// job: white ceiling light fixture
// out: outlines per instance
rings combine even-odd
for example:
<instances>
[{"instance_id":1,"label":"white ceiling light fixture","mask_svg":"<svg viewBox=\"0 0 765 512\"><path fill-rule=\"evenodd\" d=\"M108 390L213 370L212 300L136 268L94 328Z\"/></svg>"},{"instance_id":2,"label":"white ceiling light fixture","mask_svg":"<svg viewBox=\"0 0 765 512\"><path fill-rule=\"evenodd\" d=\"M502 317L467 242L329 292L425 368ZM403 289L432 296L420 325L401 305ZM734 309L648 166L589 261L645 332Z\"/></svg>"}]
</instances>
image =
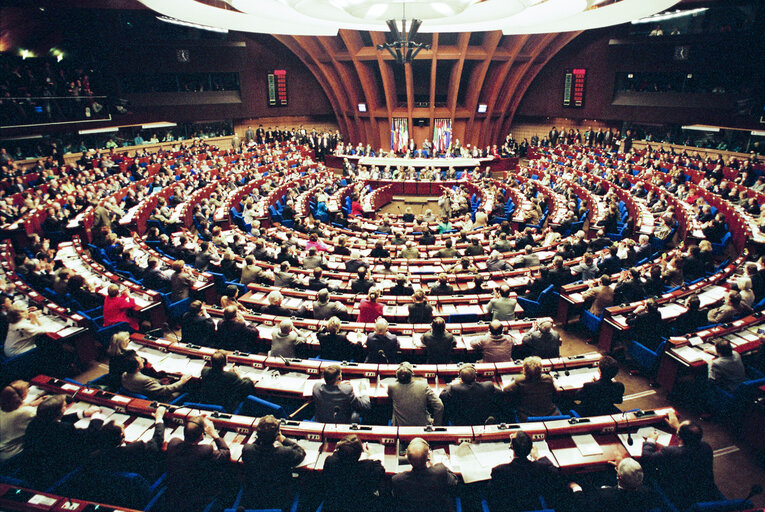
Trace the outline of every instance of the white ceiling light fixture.
<instances>
[{"instance_id":1,"label":"white ceiling light fixture","mask_svg":"<svg viewBox=\"0 0 765 512\"><path fill-rule=\"evenodd\" d=\"M528 34L576 31L615 25L641 19L666 10L677 4L678 0L406 0L406 18L422 20L421 33L470 32L499 30L506 34ZM379 31L386 31L388 19L401 19L404 0L223 0L235 9L225 9L194 0L139 0L142 4L160 14L165 21L207 30L217 29L280 35L336 36L339 29Z\"/></svg>"},{"instance_id":2,"label":"white ceiling light fixture","mask_svg":"<svg viewBox=\"0 0 765 512\"><path fill-rule=\"evenodd\" d=\"M721 128L705 125L686 125L681 127L684 130L702 131L707 132L719 132Z\"/></svg>"},{"instance_id":3,"label":"white ceiling light fixture","mask_svg":"<svg viewBox=\"0 0 765 512\"><path fill-rule=\"evenodd\" d=\"M99 128L79 130L77 134L84 135L88 134L111 133L118 132L120 127L105 127L103 128Z\"/></svg>"},{"instance_id":4,"label":"white ceiling light fixture","mask_svg":"<svg viewBox=\"0 0 765 512\"><path fill-rule=\"evenodd\" d=\"M222 33L228 33L228 29L199 24L186 21L165 16L157 16L157 19L164 22L181 26L198 29L205 30L213 32Z\"/></svg>"},{"instance_id":5,"label":"white ceiling light fixture","mask_svg":"<svg viewBox=\"0 0 765 512\"><path fill-rule=\"evenodd\" d=\"M698 8L687 10L676 10L672 12L654 14L654 15L631 21L632 24L656 23L678 18L699 14L710 9L705 7L703 8Z\"/></svg>"},{"instance_id":6,"label":"white ceiling light fixture","mask_svg":"<svg viewBox=\"0 0 765 512\"><path fill-rule=\"evenodd\" d=\"M168 128L177 126L177 124L172 122L153 122L155 123L142 124L141 127L143 129L147 129Z\"/></svg>"}]
</instances>

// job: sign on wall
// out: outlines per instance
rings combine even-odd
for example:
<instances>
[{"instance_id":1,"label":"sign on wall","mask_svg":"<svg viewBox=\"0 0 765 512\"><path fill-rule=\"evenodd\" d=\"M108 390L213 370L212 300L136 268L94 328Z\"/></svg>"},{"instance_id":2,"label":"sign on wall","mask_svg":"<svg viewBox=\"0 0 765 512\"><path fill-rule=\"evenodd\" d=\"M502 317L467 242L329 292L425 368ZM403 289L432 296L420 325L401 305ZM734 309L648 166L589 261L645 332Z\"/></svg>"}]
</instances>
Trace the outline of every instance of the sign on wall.
<instances>
[{"instance_id":1,"label":"sign on wall","mask_svg":"<svg viewBox=\"0 0 765 512\"><path fill-rule=\"evenodd\" d=\"M566 71L564 79L563 107L569 107L580 108L584 106L586 69L582 68L571 69Z\"/></svg>"},{"instance_id":2,"label":"sign on wall","mask_svg":"<svg viewBox=\"0 0 765 512\"><path fill-rule=\"evenodd\" d=\"M268 73L267 81L268 89L268 105L271 107L282 107L288 105L287 87L286 70L275 70Z\"/></svg>"}]
</instances>

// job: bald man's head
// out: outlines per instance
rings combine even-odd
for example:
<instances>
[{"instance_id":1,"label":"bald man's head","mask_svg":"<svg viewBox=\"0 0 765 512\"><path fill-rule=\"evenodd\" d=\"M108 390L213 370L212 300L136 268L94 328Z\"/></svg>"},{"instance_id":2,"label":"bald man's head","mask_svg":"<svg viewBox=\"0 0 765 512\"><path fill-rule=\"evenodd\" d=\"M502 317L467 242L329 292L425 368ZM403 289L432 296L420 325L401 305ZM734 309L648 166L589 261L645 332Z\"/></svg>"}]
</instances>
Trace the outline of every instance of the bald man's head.
<instances>
[{"instance_id":1,"label":"bald man's head","mask_svg":"<svg viewBox=\"0 0 765 512\"><path fill-rule=\"evenodd\" d=\"M430 453L429 446L426 441L421 438L414 438L410 443L407 449L406 454L407 459L414 469L421 469L426 467L428 462Z\"/></svg>"}]
</instances>

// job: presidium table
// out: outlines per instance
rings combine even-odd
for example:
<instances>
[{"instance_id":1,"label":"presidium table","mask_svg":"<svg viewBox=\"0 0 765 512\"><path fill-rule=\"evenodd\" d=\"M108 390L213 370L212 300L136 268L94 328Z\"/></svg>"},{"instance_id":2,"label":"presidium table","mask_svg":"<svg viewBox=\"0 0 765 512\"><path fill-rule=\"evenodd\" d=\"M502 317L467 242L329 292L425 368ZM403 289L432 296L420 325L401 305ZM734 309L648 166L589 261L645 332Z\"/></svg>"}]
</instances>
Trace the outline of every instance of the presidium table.
<instances>
[{"instance_id":1,"label":"presidium table","mask_svg":"<svg viewBox=\"0 0 765 512\"><path fill-rule=\"evenodd\" d=\"M477 166L482 168L491 167L492 172L512 170L517 168L519 159L517 157L503 158L410 158L384 157L373 157L346 155L338 156L326 154L324 162L328 168L342 168L345 157L350 161L364 166L376 166L382 168L388 166L395 168L400 166L417 168L426 167L448 168L453 167L457 169L473 168Z\"/></svg>"}]
</instances>

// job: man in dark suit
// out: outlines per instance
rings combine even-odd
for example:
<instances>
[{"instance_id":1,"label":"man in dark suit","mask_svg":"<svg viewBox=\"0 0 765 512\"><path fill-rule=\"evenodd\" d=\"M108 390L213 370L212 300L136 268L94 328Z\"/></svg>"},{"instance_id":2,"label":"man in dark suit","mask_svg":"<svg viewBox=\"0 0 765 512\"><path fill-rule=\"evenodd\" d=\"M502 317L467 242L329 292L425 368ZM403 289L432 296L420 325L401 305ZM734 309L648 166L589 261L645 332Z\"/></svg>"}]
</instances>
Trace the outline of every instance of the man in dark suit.
<instances>
[{"instance_id":1,"label":"man in dark suit","mask_svg":"<svg viewBox=\"0 0 765 512\"><path fill-rule=\"evenodd\" d=\"M638 240L638 244L635 249L635 257L636 261L640 262L642 260L651 256L653 252L653 249L650 243L650 238L646 235L640 235Z\"/></svg>"},{"instance_id":2,"label":"man in dark suit","mask_svg":"<svg viewBox=\"0 0 765 512\"><path fill-rule=\"evenodd\" d=\"M620 304L631 303L645 298L645 291L641 280L639 271L635 268L633 268L622 272L621 277L614 290L614 304Z\"/></svg>"},{"instance_id":3,"label":"man in dark suit","mask_svg":"<svg viewBox=\"0 0 765 512\"><path fill-rule=\"evenodd\" d=\"M375 332L368 335L366 342L367 354L365 361L367 363L395 363L397 360L397 352L399 349L399 343L396 335L388 332L388 322L383 317L379 317L375 323Z\"/></svg>"},{"instance_id":4,"label":"man in dark suit","mask_svg":"<svg viewBox=\"0 0 765 512\"><path fill-rule=\"evenodd\" d=\"M670 412L667 419L669 426L676 430L681 442L680 446L661 447L657 445L658 432L654 431L643 443L641 462L647 471L657 471L663 488L672 502L680 509L684 509L697 502L717 500L717 489L714 482L713 463L713 449L702 440L703 432L700 426L689 421L679 422L674 412Z\"/></svg>"},{"instance_id":5,"label":"man in dark suit","mask_svg":"<svg viewBox=\"0 0 765 512\"><path fill-rule=\"evenodd\" d=\"M571 282L572 278L570 270L569 270L563 266L563 258L559 256L554 256L552 264L552 268L549 269L548 278L548 282L553 285L555 291L560 291L561 287Z\"/></svg>"},{"instance_id":6,"label":"man in dark suit","mask_svg":"<svg viewBox=\"0 0 765 512\"><path fill-rule=\"evenodd\" d=\"M307 290L318 291L329 287L328 283L322 279L323 273L323 269L319 267L313 268L313 273L312 277L308 279Z\"/></svg>"},{"instance_id":7,"label":"man in dark suit","mask_svg":"<svg viewBox=\"0 0 765 512\"><path fill-rule=\"evenodd\" d=\"M143 280L144 287L155 290L167 291L170 287L170 279L159 270L158 265L159 261L155 258L150 258L147 263L147 268L144 273Z\"/></svg>"},{"instance_id":8,"label":"man in dark suit","mask_svg":"<svg viewBox=\"0 0 765 512\"><path fill-rule=\"evenodd\" d=\"M167 445L166 480L167 490L165 495L169 509L189 511L202 509L218 491L220 478L214 478L222 465L230 460L230 451L224 440L220 438L211 420L202 416L187 418L184 428L184 438L172 438ZM212 438L214 444L200 444L206 434Z\"/></svg>"},{"instance_id":9,"label":"man in dark suit","mask_svg":"<svg viewBox=\"0 0 765 512\"><path fill-rule=\"evenodd\" d=\"M490 415L498 389L491 381L476 382L476 370L472 364L463 364L459 371L459 377L450 383L440 394L440 398L444 404L446 420L455 425L479 425L484 423Z\"/></svg>"},{"instance_id":10,"label":"man in dark suit","mask_svg":"<svg viewBox=\"0 0 765 512\"><path fill-rule=\"evenodd\" d=\"M617 246L613 245L608 248L608 255L601 257L597 264L599 270L602 274L611 275L617 273L621 270L621 261L617 255Z\"/></svg>"},{"instance_id":11,"label":"man in dark suit","mask_svg":"<svg viewBox=\"0 0 765 512\"><path fill-rule=\"evenodd\" d=\"M154 420L154 429L152 438L147 441L133 441L125 444L124 426L118 423L110 422L103 426L99 433L99 449L93 453L87 464L87 468L105 471L126 472L139 473L147 479L154 479L160 471L156 464L164 442L164 424L163 419L166 409L163 405L155 409Z\"/></svg>"},{"instance_id":12,"label":"man in dark suit","mask_svg":"<svg viewBox=\"0 0 765 512\"><path fill-rule=\"evenodd\" d=\"M37 408L37 413L27 427L24 440L23 462L21 466L25 478L38 488L47 488L59 478L79 464L83 457L87 456L94 447L94 442L104 422L104 418L99 407L93 406L82 412L64 414L67 404L64 395L54 395L43 400ZM91 418L87 429L75 429L74 423L86 417Z\"/></svg>"},{"instance_id":13,"label":"man in dark suit","mask_svg":"<svg viewBox=\"0 0 765 512\"><path fill-rule=\"evenodd\" d=\"M574 495L574 503L577 510L585 510L595 512L609 512L617 510L621 512L641 512L652 510L658 506L658 498L651 488L643 484L643 470L640 463L631 458L625 458L618 462L616 467L617 477L617 485L600 487L590 492L582 492L578 484L571 484Z\"/></svg>"},{"instance_id":14,"label":"man in dark suit","mask_svg":"<svg viewBox=\"0 0 765 512\"><path fill-rule=\"evenodd\" d=\"M386 295L401 296L409 296L413 294L413 289L411 285L409 285L406 276L402 274L396 275L396 284L387 291Z\"/></svg>"},{"instance_id":15,"label":"man in dark suit","mask_svg":"<svg viewBox=\"0 0 765 512\"><path fill-rule=\"evenodd\" d=\"M248 378L239 376L235 369L229 371L225 371L226 361L226 354L219 350L214 353L210 359L211 366L202 369L199 391L199 400L203 403L221 405L228 411L233 411L240 402L249 395L254 394L254 383Z\"/></svg>"},{"instance_id":16,"label":"man in dark suit","mask_svg":"<svg viewBox=\"0 0 765 512\"><path fill-rule=\"evenodd\" d=\"M283 436L279 430L280 423L274 416L268 415L261 418L257 426L257 436L254 442L244 446L242 452L243 471L246 480L242 502L247 508L285 508L294 493L294 486L292 476L293 469L302 462L306 454L305 450L294 441Z\"/></svg>"},{"instance_id":17,"label":"man in dark suit","mask_svg":"<svg viewBox=\"0 0 765 512\"><path fill-rule=\"evenodd\" d=\"M410 442L406 452L407 461L412 465L412 470L396 474L392 478L392 490L396 505L396 510L425 512L426 511L441 512L454 510L454 500L452 493L458 482L457 476L441 463L433 465L430 464L430 448L427 442L421 438L415 438Z\"/></svg>"},{"instance_id":18,"label":"man in dark suit","mask_svg":"<svg viewBox=\"0 0 765 512\"><path fill-rule=\"evenodd\" d=\"M513 458L511 462L497 466L492 469L489 496L490 507L492 511L506 511L533 510L539 508L539 495L544 496L549 503L559 502L565 491L564 483L559 474L557 469L547 457L539 458L531 439L525 432L521 431L513 436L511 443Z\"/></svg>"},{"instance_id":19,"label":"man in dark suit","mask_svg":"<svg viewBox=\"0 0 765 512\"><path fill-rule=\"evenodd\" d=\"M214 343L215 331L215 324L206 311L202 301L196 300L191 303L187 312L182 315L181 322L182 339L184 343L205 346L210 346Z\"/></svg>"},{"instance_id":20,"label":"man in dark suit","mask_svg":"<svg viewBox=\"0 0 765 512\"><path fill-rule=\"evenodd\" d=\"M612 414L618 411L614 404L622 404L625 387L622 383L613 381L619 370L618 364L611 356L603 356L599 363L599 379L594 381L585 383L574 399L581 403L576 409L583 416L594 416Z\"/></svg>"},{"instance_id":21,"label":"man in dark suit","mask_svg":"<svg viewBox=\"0 0 765 512\"><path fill-rule=\"evenodd\" d=\"M432 287L430 291L430 295L452 295L454 292L454 288L450 285L448 283L449 278L447 274L441 273L438 277L438 281L436 285Z\"/></svg>"},{"instance_id":22,"label":"man in dark suit","mask_svg":"<svg viewBox=\"0 0 765 512\"><path fill-rule=\"evenodd\" d=\"M338 365L331 365L323 370L324 383L318 382L314 385L312 396L316 408L315 421L325 423L358 423L360 419L359 414L372 408L368 394L360 390L358 395L354 390L352 385L348 382L343 382L341 370Z\"/></svg>"},{"instance_id":23,"label":"man in dark suit","mask_svg":"<svg viewBox=\"0 0 765 512\"><path fill-rule=\"evenodd\" d=\"M520 348L521 353L514 356L520 359L530 356L537 356L543 359L557 358L560 357L560 345L561 347L560 335L553 328L552 320L542 320L522 338L522 344Z\"/></svg>"},{"instance_id":24,"label":"man in dark suit","mask_svg":"<svg viewBox=\"0 0 765 512\"><path fill-rule=\"evenodd\" d=\"M225 308L223 314L223 321L219 323L217 333L217 347L226 350L237 350L249 352L256 351L256 345L260 339L258 329L253 325L247 323L238 311L236 306L232 305Z\"/></svg>"},{"instance_id":25,"label":"man in dark suit","mask_svg":"<svg viewBox=\"0 0 765 512\"><path fill-rule=\"evenodd\" d=\"M380 487L385 476L385 469L380 461L368 459L360 460L364 448L362 443L356 435L350 435L340 440L336 445L335 452L326 459L322 474L325 492L324 511L329 512L366 512L370 510L378 510L376 505L380 495Z\"/></svg>"},{"instance_id":26,"label":"man in dark suit","mask_svg":"<svg viewBox=\"0 0 765 512\"><path fill-rule=\"evenodd\" d=\"M367 272L367 268L362 266L358 268L357 272L358 278L351 281L351 292L358 294L366 294L375 284L374 280L370 278Z\"/></svg>"},{"instance_id":27,"label":"man in dark suit","mask_svg":"<svg viewBox=\"0 0 765 512\"><path fill-rule=\"evenodd\" d=\"M410 323L430 323L433 319L433 308L426 300L424 289L419 289L412 295L413 303L408 306L408 317L407 321Z\"/></svg>"}]
</instances>

